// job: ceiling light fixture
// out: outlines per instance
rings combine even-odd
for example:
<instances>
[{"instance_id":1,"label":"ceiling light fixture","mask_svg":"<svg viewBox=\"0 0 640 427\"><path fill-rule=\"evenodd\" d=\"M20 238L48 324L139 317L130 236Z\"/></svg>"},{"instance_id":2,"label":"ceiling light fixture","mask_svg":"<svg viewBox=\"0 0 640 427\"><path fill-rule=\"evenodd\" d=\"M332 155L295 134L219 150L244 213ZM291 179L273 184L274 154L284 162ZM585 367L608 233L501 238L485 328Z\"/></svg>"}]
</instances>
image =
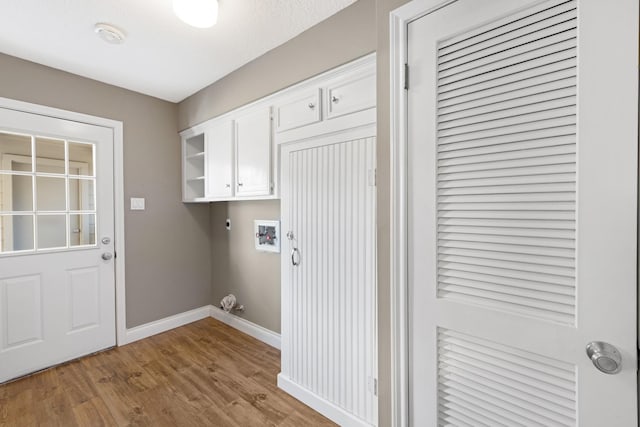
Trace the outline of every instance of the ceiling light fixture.
<instances>
[{"instance_id":1,"label":"ceiling light fixture","mask_svg":"<svg viewBox=\"0 0 640 427\"><path fill-rule=\"evenodd\" d=\"M175 14L184 22L194 27L201 28L209 28L216 24L218 13L218 0L173 0L173 9Z\"/></svg>"},{"instance_id":2,"label":"ceiling light fixture","mask_svg":"<svg viewBox=\"0 0 640 427\"><path fill-rule=\"evenodd\" d=\"M103 40L111 44L119 44L123 43L126 37L123 31L111 25L103 23L97 23L94 28L95 33Z\"/></svg>"}]
</instances>

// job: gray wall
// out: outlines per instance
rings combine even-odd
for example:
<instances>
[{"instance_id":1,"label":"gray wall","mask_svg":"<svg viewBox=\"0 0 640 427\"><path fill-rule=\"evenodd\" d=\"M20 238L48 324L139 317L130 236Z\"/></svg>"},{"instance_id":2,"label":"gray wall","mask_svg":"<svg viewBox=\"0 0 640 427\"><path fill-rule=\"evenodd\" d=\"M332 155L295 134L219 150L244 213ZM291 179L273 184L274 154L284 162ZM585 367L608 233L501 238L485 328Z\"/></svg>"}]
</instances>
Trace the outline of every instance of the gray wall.
<instances>
[{"instance_id":1,"label":"gray wall","mask_svg":"<svg viewBox=\"0 0 640 427\"><path fill-rule=\"evenodd\" d=\"M146 197L146 211L125 211L125 224L127 327L132 327L209 304L211 298L209 205L186 205L181 202L180 173L180 152L177 119L177 105L9 56L0 54L0 96L122 121L124 125L124 183L126 200L132 197Z\"/></svg>"},{"instance_id":2,"label":"gray wall","mask_svg":"<svg viewBox=\"0 0 640 427\"><path fill-rule=\"evenodd\" d=\"M246 307L246 312L237 314L272 331L280 332L280 259L279 254L256 251L254 247L254 220L278 220L280 215L280 200L268 200L266 201L241 201L213 203L211 207L212 271L213 305L219 306L220 301L225 295L232 293L237 297L237 301ZM231 219L231 230L225 230L225 218Z\"/></svg>"},{"instance_id":3,"label":"gray wall","mask_svg":"<svg viewBox=\"0 0 640 427\"><path fill-rule=\"evenodd\" d=\"M184 129L263 97L298 82L376 50L375 0L360 0L282 45L274 49L186 99L179 104L178 112L180 129Z\"/></svg>"},{"instance_id":4,"label":"gray wall","mask_svg":"<svg viewBox=\"0 0 640 427\"><path fill-rule=\"evenodd\" d=\"M372 52L376 50L375 9L375 0L360 0L347 8L230 74L180 103L178 107L179 125L181 129L189 127L280 90L293 84ZM212 303L217 306L224 295L232 292L246 308L245 313L238 313L243 317L273 331L280 332L280 258L274 254L255 251L253 237L253 219L280 219L280 202L276 201L211 203L212 287ZM231 218L232 230L228 233L224 228L225 218Z\"/></svg>"}]
</instances>

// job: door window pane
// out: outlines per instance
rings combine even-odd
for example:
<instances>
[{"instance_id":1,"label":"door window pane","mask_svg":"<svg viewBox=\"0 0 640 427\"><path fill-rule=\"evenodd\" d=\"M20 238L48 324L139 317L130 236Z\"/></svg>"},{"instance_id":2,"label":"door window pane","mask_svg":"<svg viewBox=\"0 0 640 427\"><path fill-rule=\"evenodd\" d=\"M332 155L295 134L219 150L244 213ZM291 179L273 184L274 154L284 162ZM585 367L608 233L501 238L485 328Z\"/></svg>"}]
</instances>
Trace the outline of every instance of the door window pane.
<instances>
[{"instance_id":1,"label":"door window pane","mask_svg":"<svg viewBox=\"0 0 640 427\"><path fill-rule=\"evenodd\" d=\"M33 195L32 176L26 175L18 175L4 174L0 173L0 211L9 212L14 211L33 211Z\"/></svg>"},{"instance_id":2,"label":"door window pane","mask_svg":"<svg viewBox=\"0 0 640 427\"><path fill-rule=\"evenodd\" d=\"M42 138L36 138L36 172L65 174L64 166L65 158L65 146L63 140L58 140Z\"/></svg>"},{"instance_id":3,"label":"door window pane","mask_svg":"<svg viewBox=\"0 0 640 427\"><path fill-rule=\"evenodd\" d=\"M84 143L70 142L68 143L69 157L69 175L77 175L94 176L93 157L94 144Z\"/></svg>"},{"instance_id":4,"label":"door window pane","mask_svg":"<svg viewBox=\"0 0 640 427\"><path fill-rule=\"evenodd\" d=\"M0 132L0 170L8 171L17 170L24 170L30 172L32 171L32 150L31 137L27 135L19 135ZM25 167L18 169L15 168L15 163L21 163L26 165Z\"/></svg>"},{"instance_id":5,"label":"door window pane","mask_svg":"<svg viewBox=\"0 0 640 427\"><path fill-rule=\"evenodd\" d=\"M36 251L40 249L60 249L82 246L95 246L97 217L96 207L95 144L29 135L21 135L0 131L0 254L21 251Z\"/></svg>"},{"instance_id":6,"label":"door window pane","mask_svg":"<svg viewBox=\"0 0 640 427\"><path fill-rule=\"evenodd\" d=\"M66 232L66 215L37 215L37 232L38 238L37 245L39 249L67 247Z\"/></svg>"},{"instance_id":7,"label":"door window pane","mask_svg":"<svg viewBox=\"0 0 640 427\"><path fill-rule=\"evenodd\" d=\"M70 246L89 245L95 245L96 241L95 224L95 214L70 214Z\"/></svg>"},{"instance_id":8,"label":"door window pane","mask_svg":"<svg viewBox=\"0 0 640 427\"><path fill-rule=\"evenodd\" d=\"M36 176L37 207L38 211L62 211L66 210L66 203L65 178Z\"/></svg>"},{"instance_id":9,"label":"door window pane","mask_svg":"<svg viewBox=\"0 0 640 427\"><path fill-rule=\"evenodd\" d=\"M0 218L0 253L29 250L34 250L33 215L2 215Z\"/></svg>"},{"instance_id":10,"label":"door window pane","mask_svg":"<svg viewBox=\"0 0 640 427\"><path fill-rule=\"evenodd\" d=\"M69 178L69 200L70 204L69 208L71 211L78 210L95 210L95 181L91 179L81 179Z\"/></svg>"}]
</instances>

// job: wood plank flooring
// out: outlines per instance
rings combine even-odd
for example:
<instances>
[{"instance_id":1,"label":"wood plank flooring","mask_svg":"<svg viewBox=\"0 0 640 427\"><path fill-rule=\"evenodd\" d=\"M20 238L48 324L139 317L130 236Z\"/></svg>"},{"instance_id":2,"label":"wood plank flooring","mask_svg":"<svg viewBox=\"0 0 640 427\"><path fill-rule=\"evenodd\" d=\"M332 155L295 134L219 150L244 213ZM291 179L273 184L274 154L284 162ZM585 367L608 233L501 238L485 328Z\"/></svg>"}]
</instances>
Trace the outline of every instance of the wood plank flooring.
<instances>
[{"instance_id":1,"label":"wood plank flooring","mask_svg":"<svg viewBox=\"0 0 640 427\"><path fill-rule=\"evenodd\" d=\"M19 380L0 386L0 426L256 426L331 426L336 425L276 387L276 376L280 369L280 355L279 351L216 320L208 318L134 343L80 359Z\"/></svg>"}]
</instances>

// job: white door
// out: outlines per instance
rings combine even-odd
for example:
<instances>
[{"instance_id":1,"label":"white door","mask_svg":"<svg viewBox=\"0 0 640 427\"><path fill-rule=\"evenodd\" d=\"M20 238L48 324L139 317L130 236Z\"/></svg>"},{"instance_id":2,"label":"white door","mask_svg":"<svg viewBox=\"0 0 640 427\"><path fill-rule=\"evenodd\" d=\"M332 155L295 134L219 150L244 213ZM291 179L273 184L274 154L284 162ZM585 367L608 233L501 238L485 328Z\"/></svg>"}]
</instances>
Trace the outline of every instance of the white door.
<instances>
[{"instance_id":1,"label":"white door","mask_svg":"<svg viewBox=\"0 0 640 427\"><path fill-rule=\"evenodd\" d=\"M409 91L408 96L408 202L410 338L410 420L413 425L530 425L633 426L637 425L636 358L637 79L637 2L490 0L459 0L408 24ZM585 347L594 340L612 344L621 354L621 371L616 374L616 355L603 352L597 360L604 373L587 357Z\"/></svg>"},{"instance_id":2,"label":"white door","mask_svg":"<svg viewBox=\"0 0 640 427\"><path fill-rule=\"evenodd\" d=\"M115 345L115 287L113 253L114 212L113 197L113 133L111 129L0 108L0 382Z\"/></svg>"},{"instance_id":3,"label":"white door","mask_svg":"<svg viewBox=\"0 0 640 427\"><path fill-rule=\"evenodd\" d=\"M280 387L341 425L358 426L377 424L376 371L376 333L375 188L374 184L375 164L375 129L370 129L366 134L358 135L348 132L328 138L318 138L309 142L291 144L281 149L282 169L282 234L291 238L282 243L282 370L278 382Z\"/></svg>"}]
</instances>

